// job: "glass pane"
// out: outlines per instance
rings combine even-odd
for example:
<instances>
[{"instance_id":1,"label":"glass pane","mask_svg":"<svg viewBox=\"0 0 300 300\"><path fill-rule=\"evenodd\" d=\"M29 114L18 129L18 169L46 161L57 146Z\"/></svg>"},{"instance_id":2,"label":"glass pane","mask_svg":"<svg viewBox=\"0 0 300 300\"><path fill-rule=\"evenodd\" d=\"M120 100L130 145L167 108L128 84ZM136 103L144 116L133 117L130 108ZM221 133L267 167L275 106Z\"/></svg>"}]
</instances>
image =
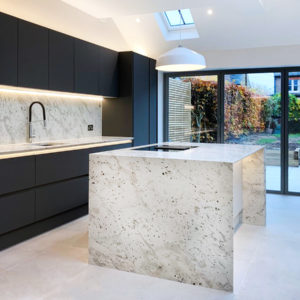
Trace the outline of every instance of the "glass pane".
<instances>
[{"instance_id":1,"label":"glass pane","mask_svg":"<svg viewBox=\"0 0 300 300\"><path fill-rule=\"evenodd\" d=\"M193 17L192 17L190 9L182 9L181 12L183 19L184 23L188 25L190 24L194 24Z\"/></svg>"},{"instance_id":2,"label":"glass pane","mask_svg":"<svg viewBox=\"0 0 300 300\"><path fill-rule=\"evenodd\" d=\"M169 78L169 112L168 127L169 141L194 142L207 142L211 143L217 141L217 107L218 103L217 98L217 89L218 85L217 76L210 76L177 77Z\"/></svg>"},{"instance_id":3,"label":"glass pane","mask_svg":"<svg viewBox=\"0 0 300 300\"><path fill-rule=\"evenodd\" d=\"M224 127L224 139L225 143L243 144L253 144L265 146L266 182L266 186L267 190L280 191L281 187L281 92L281 73L250 73L246 74L234 74L225 76Z\"/></svg>"},{"instance_id":4,"label":"glass pane","mask_svg":"<svg viewBox=\"0 0 300 300\"><path fill-rule=\"evenodd\" d=\"M183 25L184 24L180 14L178 10L175 10L171 11L166 11L165 13L167 17L168 21L171 26Z\"/></svg>"},{"instance_id":5,"label":"glass pane","mask_svg":"<svg viewBox=\"0 0 300 300\"><path fill-rule=\"evenodd\" d=\"M299 166L300 138L300 93L298 90L298 80L300 80L300 72L289 72L289 81L293 82L293 88L289 92L289 102L288 125L288 143L289 155L288 178L288 190L291 192L300 192L300 170Z\"/></svg>"}]
</instances>

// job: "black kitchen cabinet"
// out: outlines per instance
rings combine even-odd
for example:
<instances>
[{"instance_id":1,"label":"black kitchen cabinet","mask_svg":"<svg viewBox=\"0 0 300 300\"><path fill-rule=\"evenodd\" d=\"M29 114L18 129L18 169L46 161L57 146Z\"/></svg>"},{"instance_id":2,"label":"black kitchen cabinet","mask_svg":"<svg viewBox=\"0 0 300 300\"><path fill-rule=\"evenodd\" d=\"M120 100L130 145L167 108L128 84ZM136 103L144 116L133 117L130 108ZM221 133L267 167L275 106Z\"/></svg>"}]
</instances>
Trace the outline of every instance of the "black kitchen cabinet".
<instances>
[{"instance_id":1,"label":"black kitchen cabinet","mask_svg":"<svg viewBox=\"0 0 300 300\"><path fill-rule=\"evenodd\" d=\"M17 86L17 61L18 59L17 55L18 43L18 22L16 18L7 15L0 12L0 39L1 43L0 50L0 84Z\"/></svg>"},{"instance_id":2,"label":"black kitchen cabinet","mask_svg":"<svg viewBox=\"0 0 300 300\"><path fill-rule=\"evenodd\" d=\"M28 156L24 157L5 159L0 159L0 195L29 188L35 185L35 156Z\"/></svg>"},{"instance_id":3,"label":"black kitchen cabinet","mask_svg":"<svg viewBox=\"0 0 300 300\"><path fill-rule=\"evenodd\" d=\"M98 46L88 42L82 40L76 39L75 42L75 91L79 93L91 94L98 95L98 91L99 75L98 77L99 69L99 51Z\"/></svg>"},{"instance_id":4,"label":"black kitchen cabinet","mask_svg":"<svg viewBox=\"0 0 300 300\"><path fill-rule=\"evenodd\" d=\"M23 87L27 87L43 89L48 89L48 29L19 19L18 60L18 85Z\"/></svg>"},{"instance_id":5,"label":"black kitchen cabinet","mask_svg":"<svg viewBox=\"0 0 300 300\"><path fill-rule=\"evenodd\" d=\"M117 97L119 93L118 84L118 52L103 47L99 47L99 94L103 96Z\"/></svg>"},{"instance_id":6,"label":"black kitchen cabinet","mask_svg":"<svg viewBox=\"0 0 300 300\"><path fill-rule=\"evenodd\" d=\"M149 84L149 58L141 55L134 55L133 58L134 69L133 76L133 116L134 120L133 121L134 124L133 135L135 139L134 144L136 146L149 144L149 116L150 118L149 109L149 91L150 93Z\"/></svg>"},{"instance_id":7,"label":"black kitchen cabinet","mask_svg":"<svg viewBox=\"0 0 300 300\"><path fill-rule=\"evenodd\" d=\"M156 62L154 59L150 59L149 62L149 144L152 144L157 142L157 72L155 68Z\"/></svg>"},{"instance_id":8,"label":"black kitchen cabinet","mask_svg":"<svg viewBox=\"0 0 300 300\"><path fill-rule=\"evenodd\" d=\"M71 37L61 33L49 29L49 89L51 90L73 92L74 90L74 39Z\"/></svg>"},{"instance_id":9,"label":"black kitchen cabinet","mask_svg":"<svg viewBox=\"0 0 300 300\"><path fill-rule=\"evenodd\" d=\"M29 224L35 222L35 194L34 190L26 191L0 197L0 235L7 232Z\"/></svg>"},{"instance_id":10,"label":"black kitchen cabinet","mask_svg":"<svg viewBox=\"0 0 300 300\"><path fill-rule=\"evenodd\" d=\"M99 95L110 97L117 97L119 94L119 88L118 84L119 80L118 52L81 40L29 22L10 16L6 14L0 13L0 38L1 42L0 53L0 84L49 90Z\"/></svg>"},{"instance_id":11,"label":"black kitchen cabinet","mask_svg":"<svg viewBox=\"0 0 300 300\"><path fill-rule=\"evenodd\" d=\"M77 150L73 151L70 151L53 153L45 155L40 155L36 156L36 184L40 185L63 180L80 176L87 175L88 173L88 155L85 150Z\"/></svg>"},{"instance_id":12,"label":"black kitchen cabinet","mask_svg":"<svg viewBox=\"0 0 300 300\"><path fill-rule=\"evenodd\" d=\"M130 136L134 137L134 146L142 145L157 142L157 72L155 69L155 60L146 57L133 52L121 52L119 55L119 95L118 99L106 99L102 106L103 112L102 126L103 131L103 135L114 136Z\"/></svg>"},{"instance_id":13,"label":"black kitchen cabinet","mask_svg":"<svg viewBox=\"0 0 300 300\"><path fill-rule=\"evenodd\" d=\"M4 248L58 226L84 215L87 214L88 190L89 154L99 152L130 147L131 143L88 148L87 149L67 151L8 159L0 159L0 249Z\"/></svg>"},{"instance_id":14,"label":"black kitchen cabinet","mask_svg":"<svg viewBox=\"0 0 300 300\"><path fill-rule=\"evenodd\" d=\"M51 184L46 186L40 187L36 189L36 221L47 218L71 209L88 203L88 175L83 177L74 179L57 183Z\"/></svg>"}]
</instances>

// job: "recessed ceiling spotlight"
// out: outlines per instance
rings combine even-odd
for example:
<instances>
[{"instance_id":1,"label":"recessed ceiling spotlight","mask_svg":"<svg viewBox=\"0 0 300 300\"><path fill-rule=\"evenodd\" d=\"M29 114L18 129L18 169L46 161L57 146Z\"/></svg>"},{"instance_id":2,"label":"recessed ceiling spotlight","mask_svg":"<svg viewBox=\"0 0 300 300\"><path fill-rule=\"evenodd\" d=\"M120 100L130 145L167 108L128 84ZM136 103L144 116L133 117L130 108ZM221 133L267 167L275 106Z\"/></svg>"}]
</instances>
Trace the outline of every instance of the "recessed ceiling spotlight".
<instances>
[{"instance_id":1,"label":"recessed ceiling spotlight","mask_svg":"<svg viewBox=\"0 0 300 300\"><path fill-rule=\"evenodd\" d=\"M213 14L213 10L212 9L208 9L207 12L208 15L212 15Z\"/></svg>"},{"instance_id":2,"label":"recessed ceiling spotlight","mask_svg":"<svg viewBox=\"0 0 300 300\"><path fill-rule=\"evenodd\" d=\"M141 22L140 18L136 18L136 22L139 23Z\"/></svg>"}]
</instances>

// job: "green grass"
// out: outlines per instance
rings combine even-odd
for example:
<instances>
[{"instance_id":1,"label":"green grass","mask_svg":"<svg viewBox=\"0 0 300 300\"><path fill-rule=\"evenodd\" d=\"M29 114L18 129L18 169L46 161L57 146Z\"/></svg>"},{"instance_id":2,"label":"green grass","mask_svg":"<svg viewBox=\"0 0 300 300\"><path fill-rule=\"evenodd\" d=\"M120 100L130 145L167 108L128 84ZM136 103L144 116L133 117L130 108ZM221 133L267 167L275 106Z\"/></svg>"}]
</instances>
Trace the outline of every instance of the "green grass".
<instances>
[{"instance_id":1,"label":"green grass","mask_svg":"<svg viewBox=\"0 0 300 300\"><path fill-rule=\"evenodd\" d=\"M272 138L262 138L257 141L257 143L261 145L268 144L270 144L277 141L276 139Z\"/></svg>"},{"instance_id":2,"label":"green grass","mask_svg":"<svg viewBox=\"0 0 300 300\"><path fill-rule=\"evenodd\" d=\"M297 134L289 134L289 137L292 138L300 138L300 133L295 133ZM280 138L280 134L274 134L272 135L278 138Z\"/></svg>"}]
</instances>

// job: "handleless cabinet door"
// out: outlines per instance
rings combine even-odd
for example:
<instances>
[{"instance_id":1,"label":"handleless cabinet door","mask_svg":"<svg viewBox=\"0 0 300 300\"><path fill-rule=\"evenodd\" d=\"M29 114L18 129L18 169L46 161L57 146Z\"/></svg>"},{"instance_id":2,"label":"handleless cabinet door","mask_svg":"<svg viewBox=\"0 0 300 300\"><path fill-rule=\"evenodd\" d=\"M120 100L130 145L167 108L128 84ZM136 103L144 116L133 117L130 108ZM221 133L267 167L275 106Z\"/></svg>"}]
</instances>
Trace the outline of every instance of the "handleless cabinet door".
<instances>
[{"instance_id":1,"label":"handleless cabinet door","mask_svg":"<svg viewBox=\"0 0 300 300\"><path fill-rule=\"evenodd\" d=\"M30 87L35 88L48 89L48 29L19 19L19 28L18 67L18 85L24 87Z\"/></svg>"},{"instance_id":2,"label":"handleless cabinet door","mask_svg":"<svg viewBox=\"0 0 300 300\"><path fill-rule=\"evenodd\" d=\"M92 94L98 95L98 83L99 79L98 75L99 67L98 69L99 63L99 47L93 44L77 39L75 41L75 91L79 93Z\"/></svg>"},{"instance_id":3,"label":"handleless cabinet door","mask_svg":"<svg viewBox=\"0 0 300 300\"><path fill-rule=\"evenodd\" d=\"M40 155L36 156L36 184L39 185L55 182L71 178L82 176L88 174L88 154L86 150L77 150L73 151L60 152L49 154Z\"/></svg>"},{"instance_id":4,"label":"handleless cabinet door","mask_svg":"<svg viewBox=\"0 0 300 300\"><path fill-rule=\"evenodd\" d=\"M2 234L21 227L29 224L34 222L35 218L35 190L30 190L28 191L22 192L0 197L0 234Z\"/></svg>"},{"instance_id":5,"label":"handleless cabinet door","mask_svg":"<svg viewBox=\"0 0 300 300\"><path fill-rule=\"evenodd\" d=\"M88 201L88 176L83 177L75 179L52 184L42 187L36 189L36 220L39 220L47 218L87 203Z\"/></svg>"},{"instance_id":6,"label":"handleless cabinet door","mask_svg":"<svg viewBox=\"0 0 300 300\"><path fill-rule=\"evenodd\" d=\"M133 103L134 108L133 112L134 118L134 128L133 132L134 136L134 146L145 145L149 144L149 58L143 56L138 54L134 54L134 72L133 76L134 80Z\"/></svg>"},{"instance_id":7,"label":"handleless cabinet door","mask_svg":"<svg viewBox=\"0 0 300 300\"><path fill-rule=\"evenodd\" d=\"M149 123L150 121L149 127L150 125L149 132L149 144L157 143L157 72L155 69L156 60L150 59L149 62Z\"/></svg>"},{"instance_id":8,"label":"handleless cabinet door","mask_svg":"<svg viewBox=\"0 0 300 300\"><path fill-rule=\"evenodd\" d=\"M74 39L71 37L61 33L49 29L49 89L51 90L73 92L74 90Z\"/></svg>"},{"instance_id":9,"label":"handleless cabinet door","mask_svg":"<svg viewBox=\"0 0 300 300\"><path fill-rule=\"evenodd\" d=\"M8 85L12 85L17 86L17 56L18 34L18 22L16 18L7 15L0 12L0 39L1 43L0 50L0 84Z\"/></svg>"},{"instance_id":10,"label":"handleless cabinet door","mask_svg":"<svg viewBox=\"0 0 300 300\"><path fill-rule=\"evenodd\" d=\"M21 190L35 186L35 156L28 156L30 157L25 157L6 159L0 159L0 195Z\"/></svg>"},{"instance_id":11,"label":"handleless cabinet door","mask_svg":"<svg viewBox=\"0 0 300 300\"><path fill-rule=\"evenodd\" d=\"M118 86L118 52L103 47L99 47L99 94L104 96L117 97L119 93Z\"/></svg>"}]
</instances>

